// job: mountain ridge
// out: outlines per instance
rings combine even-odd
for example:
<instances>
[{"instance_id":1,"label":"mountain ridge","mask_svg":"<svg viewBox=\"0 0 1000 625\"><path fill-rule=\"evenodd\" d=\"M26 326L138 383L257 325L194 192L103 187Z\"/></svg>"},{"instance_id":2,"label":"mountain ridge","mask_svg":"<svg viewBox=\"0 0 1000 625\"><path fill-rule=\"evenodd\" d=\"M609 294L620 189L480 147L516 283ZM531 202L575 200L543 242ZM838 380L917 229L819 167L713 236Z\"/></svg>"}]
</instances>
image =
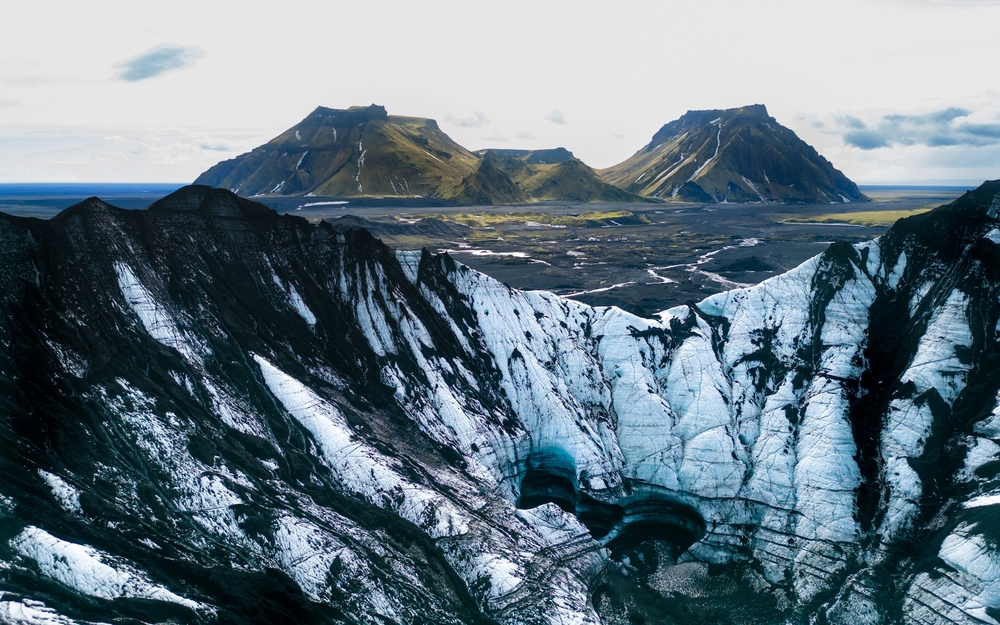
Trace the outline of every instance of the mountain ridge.
<instances>
[{"instance_id":1,"label":"mountain ridge","mask_svg":"<svg viewBox=\"0 0 1000 625\"><path fill-rule=\"evenodd\" d=\"M388 115L384 107L374 105L340 110L318 107L298 124L253 151L219 163L196 178L195 183L225 188L244 196L295 195L342 197L437 197L465 204L521 204L539 201L628 202L679 200L705 203L766 201L797 203L868 201L856 186L811 147L768 115L763 104L727 110L690 111L656 131L650 143L624 162L596 172L563 147L539 150L486 149L470 152L449 138L432 119ZM485 155L492 155L493 161L484 165Z\"/></svg>"},{"instance_id":2,"label":"mountain ridge","mask_svg":"<svg viewBox=\"0 0 1000 625\"><path fill-rule=\"evenodd\" d=\"M662 312L655 321L538 292L518 292L439 253L392 251L366 231L280 215L225 190L186 187L146 211L125 211L91 199L48 221L0 217L0 439L8 450L0 459L0 615L35 614L52 622L383 622L616 623L645 618L664 623L967 623L995 621L1000 587L1000 534L993 517L1000 498L1000 182L990 182L947 206L899 222L878 240L855 245L838 243L785 275Z\"/></svg>"},{"instance_id":3,"label":"mountain ridge","mask_svg":"<svg viewBox=\"0 0 1000 625\"><path fill-rule=\"evenodd\" d=\"M475 152L483 157L484 161L488 159L530 198L537 201L618 202L631 203L651 201L646 198L630 193L603 181L596 172L563 147L544 150L500 150L488 149Z\"/></svg>"}]
</instances>

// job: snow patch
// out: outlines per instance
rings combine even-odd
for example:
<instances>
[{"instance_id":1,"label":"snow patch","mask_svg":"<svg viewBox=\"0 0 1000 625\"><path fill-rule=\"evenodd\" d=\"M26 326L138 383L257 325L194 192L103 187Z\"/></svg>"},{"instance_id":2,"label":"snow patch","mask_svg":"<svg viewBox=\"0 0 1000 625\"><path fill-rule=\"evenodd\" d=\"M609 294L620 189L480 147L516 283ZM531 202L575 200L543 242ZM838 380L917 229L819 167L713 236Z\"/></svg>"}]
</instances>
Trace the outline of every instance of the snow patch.
<instances>
[{"instance_id":1,"label":"snow patch","mask_svg":"<svg viewBox=\"0 0 1000 625\"><path fill-rule=\"evenodd\" d=\"M187 361L201 365L201 358L190 345L187 339L177 326L165 307L158 303L150 292L138 279L130 267L124 263L116 262L115 267L120 289L131 310L136 314L147 333L155 340L166 346L176 349Z\"/></svg>"},{"instance_id":2,"label":"snow patch","mask_svg":"<svg viewBox=\"0 0 1000 625\"><path fill-rule=\"evenodd\" d=\"M317 319L311 310L306 304L293 285L289 283L288 290L289 302L298 315L310 326L315 326Z\"/></svg>"},{"instance_id":3,"label":"snow patch","mask_svg":"<svg viewBox=\"0 0 1000 625\"><path fill-rule=\"evenodd\" d=\"M196 610L203 608L201 604L182 597L151 581L146 575L123 560L88 546L69 542L57 538L37 527L30 526L10 541L10 546L24 557L33 559L43 574L82 594L103 599L138 598L175 603Z\"/></svg>"},{"instance_id":4,"label":"snow patch","mask_svg":"<svg viewBox=\"0 0 1000 625\"><path fill-rule=\"evenodd\" d=\"M0 622L12 625L76 625L78 622L61 615L41 602L30 599L12 600L3 600L6 594L0 590Z\"/></svg>"},{"instance_id":5,"label":"snow patch","mask_svg":"<svg viewBox=\"0 0 1000 625\"><path fill-rule=\"evenodd\" d=\"M717 146L715 152L712 157L708 159L698 167L692 175L688 178L688 182L693 181L718 155L721 145L721 132L722 126L720 125L717 135Z\"/></svg>"},{"instance_id":6,"label":"snow patch","mask_svg":"<svg viewBox=\"0 0 1000 625\"><path fill-rule=\"evenodd\" d=\"M404 518L422 527L434 538L464 534L468 531L468 525L459 510L439 494L423 486L411 483L390 467L395 461L380 454L376 449L354 436L340 411L313 391L282 371L260 356L254 355L268 388L293 418L312 434L322 451L323 459L346 489L361 495L375 505L394 510Z\"/></svg>"},{"instance_id":7,"label":"snow patch","mask_svg":"<svg viewBox=\"0 0 1000 625\"><path fill-rule=\"evenodd\" d=\"M80 494L79 490L69 484L59 476L40 469L39 468L38 473L47 484L51 490L54 497L61 507L66 511L73 514L82 514L82 509L80 503Z\"/></svg>"}]
</instances>

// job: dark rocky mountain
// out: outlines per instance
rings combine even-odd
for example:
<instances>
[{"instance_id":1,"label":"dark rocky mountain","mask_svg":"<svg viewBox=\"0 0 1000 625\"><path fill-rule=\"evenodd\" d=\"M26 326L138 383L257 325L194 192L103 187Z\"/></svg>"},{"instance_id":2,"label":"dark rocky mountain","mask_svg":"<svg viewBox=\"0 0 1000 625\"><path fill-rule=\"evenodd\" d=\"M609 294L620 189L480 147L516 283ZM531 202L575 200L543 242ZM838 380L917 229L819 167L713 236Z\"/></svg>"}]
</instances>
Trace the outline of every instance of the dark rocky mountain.
<instances>
[{"instance_id":1,"label":"dark rocky mountain","mask_svg":"<svg viewBox=\"0 0 1000 625\"><path fill-rule=\"evenodd\" d=\"M991 623L1000 618L1000 406L1000 183L994 181L933 212L901 221L879 240L855 246L839 243L786 275L643 319L614 308L593 308L543 292L517 292L440 254L391 251L364 231L280 215L224 190L188 186L144 211L119 210L93 198L48 221L0 216L0 621L20 623L797 623Z\"/></svg>"},{"instance_id":2,"label":"dark rocky mountain","mask_svg":"<svg viewBox=\"0 0 1000 625\"><path fill-rule=\"evenodd\" d=\"M604 180L635 194L668 200L672 198L697 202L762 202L813 203L868 201L855 184L812 148L768 114L764 105L754 105L734 109L690 111L678 119L663 126L652 138L650 143L624 162L599 172Z\"/></svg>"},{"instance_id":3,"label":"dark rocky mountain","mask_svg":"<svg viewBox=\"0 0 1000 625\"><path fill-rule=\"evenodd\" d=\"M238 157L219 163L198 177L195 183L228 189L243 196L307 194L338 197L387 196L442 196L454 188L476 169L478 159L443 133L433 119L389 116L383 107L372 105L341 110L319 107L298 124L266 144Z\"/></svg>"},{"instance_id":4,"label":"dark rocky mountain","mask_svg":"<svg viewBox=\"0 0 1000 625\"><path fill-rule=\"evenodd\" d=\"M475 153L485 158L491 158L493 166L508 176L531 200L542 201L615 202L643 202L648 200L603 181L594 170L575 157L565 148L542 150L484 150Z\"/></svg>"}]
</instances>

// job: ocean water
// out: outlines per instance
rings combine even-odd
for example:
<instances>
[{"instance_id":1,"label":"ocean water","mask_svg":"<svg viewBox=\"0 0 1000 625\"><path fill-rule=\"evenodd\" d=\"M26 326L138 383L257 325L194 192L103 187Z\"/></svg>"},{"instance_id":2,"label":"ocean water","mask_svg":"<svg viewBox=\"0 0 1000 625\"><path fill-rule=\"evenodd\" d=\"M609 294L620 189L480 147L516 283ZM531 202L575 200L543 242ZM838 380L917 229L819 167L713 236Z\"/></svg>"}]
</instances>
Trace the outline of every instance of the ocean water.
<instances>
[{"instance_id":1,"label":"ocean water","mask_svg":"<svg viewBox=\"0 0 1000 625\"><path fill-rule=\"evenodd\" d=\"M0 188L0 212L16 215L43 218L50 218L65 209L88 198L96 196L109 203L122 208L131 209L142 209L159 199L184 186L186 183L1 183Z\"/></svg>"}]
</instances>

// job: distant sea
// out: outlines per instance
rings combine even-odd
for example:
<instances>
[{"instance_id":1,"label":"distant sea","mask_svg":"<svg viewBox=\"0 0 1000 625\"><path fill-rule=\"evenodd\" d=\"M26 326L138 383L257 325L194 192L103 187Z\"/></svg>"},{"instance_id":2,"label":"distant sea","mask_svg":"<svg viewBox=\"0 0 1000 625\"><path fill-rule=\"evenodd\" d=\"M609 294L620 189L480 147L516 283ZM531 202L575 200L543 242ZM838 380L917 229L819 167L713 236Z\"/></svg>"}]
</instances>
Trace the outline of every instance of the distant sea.
<instances>
[{"instance_id":1,"label":"distant sea","mask_svg":"<svg viewBox=\"0 0 1000 625\"><path fill-rule=\"evenodd\" d=\"M142 209L183 186L187 183L0 183L0 212L17 215L44 218L50 218L66 208L91 197L98 197L112 205L128 209Z\"/></svg>"}]
</instances>

